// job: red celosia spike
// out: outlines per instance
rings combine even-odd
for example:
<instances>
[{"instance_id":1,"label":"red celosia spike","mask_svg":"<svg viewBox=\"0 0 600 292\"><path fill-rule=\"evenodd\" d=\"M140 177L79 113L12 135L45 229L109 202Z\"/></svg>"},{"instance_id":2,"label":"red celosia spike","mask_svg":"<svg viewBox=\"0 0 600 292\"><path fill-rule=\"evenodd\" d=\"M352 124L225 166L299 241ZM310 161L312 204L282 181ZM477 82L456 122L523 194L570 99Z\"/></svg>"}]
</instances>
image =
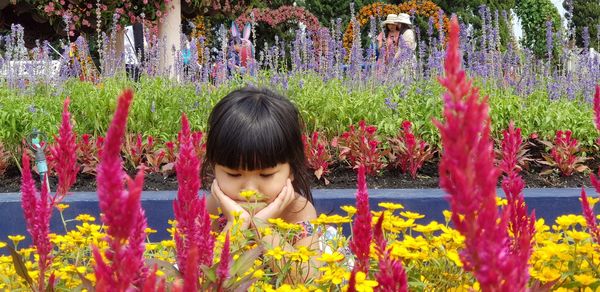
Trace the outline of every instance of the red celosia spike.
<instances>
[{"instance_id":1,"label":"red celosia spike","mask_svg":"<svg viewBox=\"0 0 600 292\"><path fill-rule=\"evenodd\" d=\"M158 269L156 263L150 271L150 275L149 276L144 283L142 288L142 292L163 292L166 290L165 283L165 279L163 278L159 278L156 274L156 273Z\"/></svg>"},{"instance_id":2,"label":"red celosia spike","mask_svg":"<svg viewBox=\"0 0 600 292\"><path fill-rule=\"evenodd\" d=\"M133 94L131 90L127 90L122 93L118 100L118 105L104 142L101 161L98 167L97 183L98 187L97 189L101 208L104 214L103 220L106 225L111 227L108 230L108 234L116 238L127 238L133 222L122 215L121 210L114 210L115 204L125 196L123 182L125 174L122 168L122 159L120 154L121 142L125 134L126 124L130 106L133 98Z\"/></svg>"},{"instance_id":3,"label":"red celosia spike","mask_svg":"<svg viewBox=\"0 0 600 292\"><path fill-rule=\"evenodd\" d=\"M230 256L230 236L229 232L227 232L220 259L219 265L217 269L217 273L218 283L217 291L224 291L223 285L225 281L229 276Z\"/></svg>"},{"instance_id":4,"label":"red celosia spike","mask_svg":"<svg viewBox=\"0 0 600 292\"><path fill-rule=\"evenodd\" d=\"M375 227L374 234L374 240L378 248L378 250L380 254L381 257L386 248L386 241L383 232L382 224L384 219L384 216L385 212L382 212L380 217L379 217Z\"/></svg>"},{"instance_id":5,"label":"red celosia spike","mask_svg":"<svg viewBox=\"0 0 600 292\"><path fill-rule=\"evenodd\" d=\"M355 267L352 271L350 275L347 292L356 292L356 278L357 268Z\"/></svg>"},{"instance_id":6,"label":"red celosia spike","mask_svg":"<svg viewBox=\"0 0 600 292\"><path fill-rule=\"evenodd\" d=\"M202 272L197 268L201 264L208 264L212 263L212 252L214 245L214 239L210 232L210 219L205 204L205 200L198 197L198 193L201 183L199 178L200 174L201 163L197 155L194 145L194 139L191 133L187 116L183 113L181 122L183 127L178 135L179 143L179 153L177 157L175 166L178 182L179 183L177 197L173 204L174 213L177 221L177 230L175 237L177 255L177 259L181 272L185 275L190 273L190 277L197 277ZM187 265L189 253L192 248L204 251L196 257L196 265ZM188 267L192 267L192 270L187 271Z\"/></svg>"},{"instance_id":7,"label":"red celosia spike","mask_svg":"<svg viewBox=\"0 0 600 292\"><path fill-rule=\"evenodd\" d=\"M50 221L52 213L52 208L48 196L48 188L45 177L43 180L41 193L39 199L37 198L38 194L30 169L30 160L28 155L24 152L22 158L22 165L21 203L26 223L26 227L32 238L33 245L36 247L38 255L38 267L39 269L38 290L44 291L45 276L45 272L51 263L51 257L50 253L52 249L52 245L49 238L50 226Z\"/></svg>"},{"instance_id":8,"label":"red celosia spike","mask_svg":"<svg viewBox=\"0 0 600 292\"><path fill-rule=\"evenodd\" d=\"M361 165L358 167L357 184L358 189L356 197L357 215L352 227L353 233L352 241L350 243L350 248L356 257L356 265L359 271L368 272L370 265L369 261L370 245L372 238L372 234L371 225L372 217L369 206L369 202L366 179L366 171L365 166Z\"/></svg>"},{"instance_id":9,"label":"red celosia spike","mask_svg":"<svg viewBox=\"0 0 600 292\"><path fill-rule=\"evenodd\" d=\"M583 214L586 220L588 226L588 230L593 239L595 243L600 243L600 228L597 224L594 212L590 205L584 188L582 188L581 195L581 205L583 210Z\"/></svg>"},{"instance_id":10,"label":"red celosia spike","mask_svg":"<svg viewBox=\"0 0 600 292\"><path fill-rule=\"evenodd\" d=\"M192 292L194 291L198 291L198 280L199 276L197 270L198 272L198 265L199 251L196 246L192 246L187 252L186 262L182 263L185 265L185 273L183 273L183 284L182 291L188 291Z\"/></svg>"},{"instance_id":11,"label":"red celosia spike","mask_svg":"<svg viewBox=\"0 0 600 292\"><path fill-rule=\"evenodd\" d=\"M132 90L126 90L119 97L116 110L105 140L98 170L97 180L100 209L103 214L102 220L107 228L109 250L104 254L110 263L106 264L95 247L94 256L96 260L95 272L98 285L107 291L125 291L131 288L134 284L141 285L145 280L147 269L145 269L143 257L146 221L140 200L143 184L143 167L138 173L135 180L131 180L124 172L122 168L122 159L120 154L121 144L125 134L125 129L130 106L133 98ZM122 185L125 178L128 182L128 190Z\"/></svg>"},{"instance_id":12,"label":"red celosia spike","mask_svg":"<svg viewBox=\"0 0 600 292\"><path fill-rule=\"evenodd\" d=\"M600 85L596 85L595 90L594 100L593 101L594 105L595 121L595 125L597 130L600 130Z\"/></svg>"},{"instance_id":13,"label":"red celosia spike","mask_svg":"<svg viewBox=\"0 0 600 292\"><path fill-rule=\"evenodd\" d=\"M59 203L67 194L70 188L74 184L79 168L77 161L77 147L76 136L73 131L73 127L71 123L71 116L69 109L70 99L67 97L63 103L62 121L58 137L55 136L56 146L50 148L52 159L55 164L55 168L58 178L58 184L56 193L52 203L56 204Z\"/></svg>"},{"instance_id":14,"label":"red celosia spike","mask_svg":"<svg viewBox=\"0 0 600 292\"><path fill-rule=\"evenodd\" d=\"M473 88L461 67L462 59L459 49L459 27L457 17L453 16L451 21L448 46L445 65L445 76L438 81L448 90L444 95L444 124L434 120L441 133L443 152L439 166L440 178L440 185L448 194L452 212L452 221L456 228L465 238L465 247L461 253L461 257L465 270L473 272L483 291L521 291L526 288L520 278L527 273L527 260L523 261L521 253L513 254L509 253L509 240L507 230L507 214L502 215L500 222L496 205L496 187L499 171L494 165L493 143L490 138L490 121L487 97L480 100L477 88Z\"/></svg>"},{"instance_id":15,"label":"red celosia spike","mask_svg":"<svg viewBox=\"0 0 600 292\"><path fill-rule=\"evenodd\" d=\"M31 172L30 160L29 155L25 152L23 152L22 159L21 189L22 208L24 213L24 218L26 219L27 227L30 233L34 223L36 211L37 204L37 200L38 192L36 188L35 183L32 177Z\"/></svg>"}]
</instances>

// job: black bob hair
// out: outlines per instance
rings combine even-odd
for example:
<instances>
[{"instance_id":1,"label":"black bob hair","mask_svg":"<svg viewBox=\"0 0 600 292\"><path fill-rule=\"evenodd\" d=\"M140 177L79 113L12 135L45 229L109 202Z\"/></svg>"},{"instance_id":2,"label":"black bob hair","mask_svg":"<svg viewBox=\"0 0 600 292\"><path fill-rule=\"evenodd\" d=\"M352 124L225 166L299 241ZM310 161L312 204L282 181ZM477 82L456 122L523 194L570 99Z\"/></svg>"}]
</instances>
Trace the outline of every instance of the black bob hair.
<instances>
[{"instance_id":1,"label":"black bob hair","mask_svg":"<svg viewBox=\"0 0 600 292\"><path fill-rule=\"evenodd\" d=\"M298 193L312 203L313 201L302 140L303 124L298 110L287 98L267 89L250 87L245 87L231 92L217 103L209 116L207 134L205 163L203 163L203 175L206 179L208 173L213 173L216 164L234 169L255 170L273 167L280 163L289 163L293 177L292 185Z\"/></svg>"}]
</instances>

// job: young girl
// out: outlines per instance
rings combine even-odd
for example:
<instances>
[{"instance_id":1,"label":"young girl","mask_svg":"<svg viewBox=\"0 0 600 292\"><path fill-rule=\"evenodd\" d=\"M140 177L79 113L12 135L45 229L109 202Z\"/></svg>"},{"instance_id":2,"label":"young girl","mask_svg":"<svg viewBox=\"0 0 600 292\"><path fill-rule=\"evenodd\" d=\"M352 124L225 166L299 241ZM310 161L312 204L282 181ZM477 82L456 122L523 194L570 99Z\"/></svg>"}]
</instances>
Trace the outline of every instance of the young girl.
<instances>
[{"instance_id":1,"label":"young girl","mask_svg":"<svg viewBox=\"0 0 600 292\"><path fill-rule=\"evenodd\" d=\"M242 220L242 229L254 228L267 223L269 219L281 219L288 223L298 223L304 228L292 243L293 247L287 245L276 235L263 237L267 248L278 246L289 249L305 246L314 249L318 248L318 237L309 221L317 217L313 202L302 141L302 125L298 110L288 99L268 90L247 87L232 92L219 101L210 114L208 125L205 162L203 166L203 173L211 173L214 177L211 187L211 194L206 201L210 214L220 215L227 222L223 230L230 228L236 212ZM246 205L247 199L239 195L243 191L252 191L262 195L251 210ZM223 212L218 214L218 208Z\"/></svg>"}]
</instances>

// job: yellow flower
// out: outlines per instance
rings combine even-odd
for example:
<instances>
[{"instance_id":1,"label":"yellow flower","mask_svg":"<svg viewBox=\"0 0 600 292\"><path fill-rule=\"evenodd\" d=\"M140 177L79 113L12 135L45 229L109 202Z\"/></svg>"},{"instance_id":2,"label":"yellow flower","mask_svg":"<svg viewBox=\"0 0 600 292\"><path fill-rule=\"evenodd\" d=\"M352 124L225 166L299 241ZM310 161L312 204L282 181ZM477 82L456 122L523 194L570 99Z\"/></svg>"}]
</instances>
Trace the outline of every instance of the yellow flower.
<instances>
[{"instance_id":1,"label":"yellow flower","mask_svg":"<svg viewBox=\"0 0 600 292\"><path fill-rule=\"evenodd\" d=\"M319 270L322 274L322 276L315 281L318 283L326 283L330 282L335 285L340 285L344 280L344 278L346 271L344 268L336 265L328 265L324 267L320 267Z\"/></svg>"},{"instance_id":2,"label":"yellow flower","mask_svg":"<svg viewBox=\"0 0 600 292\"><path fill-rule=\"evenodd\" d=\"M452 212L448 210L443 210L443 212L442 212L445 219L445 222L449 222L450 221L452 216Z\"/></svg>"},{"instance_id":3,"label":"yellow flower","mask_svg":"<svg viewBox=\"0 0 600 292\"><path fill-rule=\"evenodd\" d=\"M268 251L267 251L266 255L274 258L277 260L281 260L286 253L286 252L281 249L282 248L278 246L274 248Z\"/></svg>"},{"instance_id":4,"label":"yellow flower","mask_svg":"<svg viewBox=\"0 0 600 292\"><path fill-rule=\"evenodd\" d=\"M540 271L538 271L534 269L530 269L530 273L532 277L539 280L543 283L545 283L553 281L559 278L561 275L559 271L555 269L551 268L545 268Z\"/></svg>"},{"instance_id":5,"label":"yellow flower","mask_svg":"<svg viewBox=\"0 0 600 292\"><path fill-rule=\"evenodd\" d=\"M25 239L25 236L21 235L9 235L8 238L12 241L14 246L17 246L19 242L20 242Z\"/></svg>"},{"instance_id":6,"label":"yellow flower","mask_svg":"<svg viewBox=\"0 0 600 292\"><path fill-rule=\"evenodd\" d=\"M584 217L580 215L569 214L567 215L562 215L557 218L555 222L561 227L565 229L573 225L579 224L583 226L586 226L585 218Z\"/></svg>"},{"instance_id":7,"label":"yellow flower","mask_svg":"<svg viewBox=\"0 0 600 292\"><path fill-rule=\"evenodd\" d=\"M352 220L348 217L343 217L339 215L333 215L329 216L325 214L320 214L318 218L315 219L310 223L322 225L327 224L339 224L348 223Z\"/></svg>"},{"instance_id":8,"label":"yellow flower","mask_svg":"<svg viewBox=\"0 0 600 292\"><path fill-rule=\"evenodd\" d=\"M600 197L596 198L589 196L590 197L586 197L588 198L588 202L591 208L593 208L598 201L600 201ZM580 197L579 199L580 203L582 200Z\"/></svg>"},{"instance_id":9,"label":"yellow flower","mask_svg":"<svg viewBox=\"0 0 600 292\"><path fill-rule=\"evenodd\" d=\"M586 232L569 230L570 231L566 231L566 235L573 239L575 242L579 242L586 239L590 237L589 233Z\"/></svg>"},{"instance_id":10,"label":"yellow flower","mask_svg":"<svg viewBox=\"0 0 600 292\"><path fill-rule=\"evenodd\" d=\"M344 255L342 253L335 251L337 252L331 253L333 254L328 253L324 253L318 258L316 259L319 261L331 264L331 263L338 262L344 259Z\"/></svg>"},{"instance_id":11,"label":"yellow flower","mask_svg":"<svg viewBox=\"0 0 600 292\"><path fill-rule=\"evenodd\" d=\"M496 205L499 206L506 206L508 204L507 200L500 197L496 197Z\"/></svg>"},{"instance_id":12,"label":"yellow flower","mask_svg":"<svg viewBox=\"0 0 600 292\"><path fill-rule=\"evenodd\" d=\"M300 246L296 252L293 252L289 253L291 261L302 262L307 262L311 256L315 255L315 252L310 250L305 246Z\"/></svg>"},{"instance_id":13,"label":"yellow flower","mask_svg":"<svg viewBox=\"0 0 600 292\"><path fill-rule=\"evenodd\" d=\"M575 275L574 278L575 280L584 286L588 286L598 281L596 278L587 274L582 274L580 275Z\"/></svg>"},{"instance_id":14,"label":"yellow flower","mask_svg":"<svg viewBox=\"0 0 600 292\"><path fill-rule=\"evenodd\" d=\"M437 231L441 229L441 227L439 223L435 221L431 221L429 224L425 225L418 225L414 228L413 229L414 231L424 233L431 233Z\"/></svg>"},{"instance_id":15,"label":"yellow flower","mask_svg":"<svg viewBox=\"0 0 600 292\"><path fill-rule=\"evenodd\" d=\"M151 228L147 227L148 228L145 228L144 232L147 234L152 234L157 232L158 231Z\"/></svg>"},{"instance_id":16,"label":"yellow flower","mask_svg":"<svg viewBox=\"0 0 600 292\"><path fill-rule=\"evenodd\" d=\"M446 253L447 257L459 267L463 267L463 263L462 263L458 254L455 250L451 250Z\"/></svg>"},{"instance_id":17,"label":"yellow flower","mask_svg":"<svg viewBox=\"0 0 600 292\"><path fill-rule=\"evenodd\" d=\"M391 211L399 209L404 209L404 206L400 204L388 202L382 202L377 205L379 206L386 209Z\"/></svg>"},{"instance_id":18,"label":"yellow flower","mask_svg":"<svg viewBox=\"0 0 600 292\"><path fill-rule=\"evenodd\" d=\"M172 240L164 240L160 242L160 245L164 247L171 248L175 248L175 242Z\"/></svg>"},{"instance_id":19,"label":"yellow flower","mask_svg":"<svg viewBox=\"0 0 600 292\"><path fill-rule=\"evenodd\" d=\"M55 206L57 207L56 208L60 211L58 212L62 212L66 209L69 208L70 205L66 204L59 204Z\"/></svg>"},{"instance_id":20,"label":"yellow flower","mask_svg":"<svg viewBox=\"0 0 600 292\"><path fill-rule=\"evenodd\" d=\"M5 242L0 241L0 248L3 248L7 246L7 243Z\"/></svg>"},{"instance_id":21,"label":"yellow flower","mask_svg":"<svg viewBox=\"0 0 600 292\"><path fill-rule=\"evenodd\" d=\"M92 222L96 220L96 218L88 214L79 214L75 219L75 220L85 222Z\"/></svg>"},{"instance_id":22,"label":"yellow flower","mask_svg":"<svg viewBox=\"0 0 600 292\"><path fill-rule=\"evenodd\" d=\"M257 270L253 273L252 277L257 279L261 279L264 275L265 274L263 270Z\"/></svg>"},{"instance_id":23,"label":"yellow flower","mask_svg":"<svg viewBox=\"0 0 600 292\"><path fill-rule=\"evenodd\" d=\"M400 215L407 218L408 219L415 219L413 220L424 218L425 216L418 213L407 211L403 212L401 212Z\"/></svg>"},{"instance_id":24,"label":"yellow flower","mask_svg":"<svg viewBox=\"0 0 600 292\"><path fill-rule=\"evenodd\" d=\"M282 230L300 231L302 228L300 225L296 224L292 224L284 221L283 219L279 218L272 218L268 219L268 222L275 225L278 228Z\"/></svg>"},{"instance_id":25,"label":"yellow flower","mask_svg":"<svg viewBox=\"0 0 600 292\"><path fill-rule=\"evenodd\" d=\"M366 279L366 274L360 271L356 273L355 278L356 282L355 283L355 287L356 291L369 292L373 291L373 287L375 287L378 285L377 281L369 280ZM345 279L349 280L351 274L347 271ZM348 287L346 286L343 291L347 291Z\"/></svg>"},{"instance_id":26,"label":"yellow flower","mask_svg":"<svg viewBox=\"0 0 600 292\"><path fill-rule=\"evenodd\" d=\"M258 193L254 190L243 190L238 194L247 201L250 201L251 199L255 199L259 196L257 196Z\"/></svg>"},{"instance_id":27,"label":"yellow flower","mask_svg":"<svg viewBox=\"0 0 600 292\"><path fill-rule=\"evenodd\" d=\"M353 206L345 205L340 207L343 211L347 212L348 216L350 216L354 215L357 211L357 209Z\"/></svg>"}]
</instances>

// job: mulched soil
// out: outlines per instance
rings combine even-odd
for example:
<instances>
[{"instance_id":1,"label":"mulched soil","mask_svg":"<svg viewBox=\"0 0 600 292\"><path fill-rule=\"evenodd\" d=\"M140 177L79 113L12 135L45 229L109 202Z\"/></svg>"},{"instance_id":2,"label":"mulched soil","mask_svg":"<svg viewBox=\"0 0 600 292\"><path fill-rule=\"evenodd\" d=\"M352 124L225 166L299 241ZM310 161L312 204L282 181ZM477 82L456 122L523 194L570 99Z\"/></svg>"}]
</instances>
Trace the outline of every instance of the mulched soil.
<instances>
[{"instance_id":1,"label":"mulched soil","mask_svg":"<svg viewBox=\"0 0 600 292\"><path fill-rule=\"evenodd\" d=\"M568 188L590 186L589 171L582 173L576 173L568 177L560 175L557 171L544 175L539 174L550 167L534 162L541 159L544 152L544 146L535 142L529 146L529 158L533 160L521 172L527 188ZM397 170L384 170L379 176L367 178L367 184L371 189L394 188L439 188L439 179L437 167L438 163L438 157L424 164L420 171L417 178L413 179L407 174L403 174ZM331 189L356 188L356 174L347 164L336 163L330 166L330 173L325 176L330 183L326 185L323 179L319 180L313 177L312 186L319 189L327 188ZM149 191L172 190L177 190L177 181L175 176L164 177L160 174L150 174L145 177L144 189ZM0 193L13 192L19 192L20 184L20 174L18 168L14 167L8 169L4 176L0 178ZM95 191L96 187L95 176L81 173L71 191ZM596 173L600 165L600 159L596 157L586 161L586 165ZM50 183L53 187L56 183L56 178L50 177Z\"/></svg>"}]
</instances>

